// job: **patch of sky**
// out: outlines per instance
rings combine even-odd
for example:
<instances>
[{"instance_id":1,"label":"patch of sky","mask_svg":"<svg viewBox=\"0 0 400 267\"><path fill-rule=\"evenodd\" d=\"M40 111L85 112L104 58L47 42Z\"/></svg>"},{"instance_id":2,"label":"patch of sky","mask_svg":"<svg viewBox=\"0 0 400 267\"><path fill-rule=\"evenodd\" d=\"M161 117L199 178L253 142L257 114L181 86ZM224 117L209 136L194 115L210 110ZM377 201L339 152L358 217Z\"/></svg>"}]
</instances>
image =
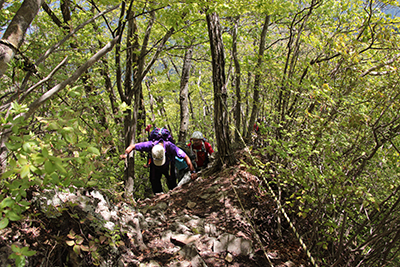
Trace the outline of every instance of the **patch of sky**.
<instances>
[{"instance_id":1,"label":"patch of sky","mask_svg":"<svg viewBox=\"0 0 400 267\"><path fill-rule=\"evenodd\" d=\"M391 18L399 17L400 15L400 1L396 2L399 4L395 5L389 5L383 4L379 2L377 2L381 4L378 4L378 5L382 12L386 14L391 16Z\"/></svg>"}]
</instances>

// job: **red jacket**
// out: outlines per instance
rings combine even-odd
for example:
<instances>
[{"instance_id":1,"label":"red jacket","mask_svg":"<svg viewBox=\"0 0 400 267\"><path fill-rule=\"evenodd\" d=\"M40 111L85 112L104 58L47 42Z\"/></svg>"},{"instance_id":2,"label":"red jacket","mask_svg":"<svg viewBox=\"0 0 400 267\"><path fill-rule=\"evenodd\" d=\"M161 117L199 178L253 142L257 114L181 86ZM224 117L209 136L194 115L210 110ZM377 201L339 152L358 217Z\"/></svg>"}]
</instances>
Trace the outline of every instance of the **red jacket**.
<instances>
[{"instance_id":1,"label":"red jacket","mask_svg":"<svg viewBox=\"0 0 400 267\"><path fill-rule=\"evenodd\" d=\"M211 146L208 142L202 141L202 144L198 146L192 146L192 142L188 144L189 147L193 152L196 157L195 162L196 160L197 167L203 167L204 163L209 155L210 155L214 152Z\"/></svg>"}]
</instances>

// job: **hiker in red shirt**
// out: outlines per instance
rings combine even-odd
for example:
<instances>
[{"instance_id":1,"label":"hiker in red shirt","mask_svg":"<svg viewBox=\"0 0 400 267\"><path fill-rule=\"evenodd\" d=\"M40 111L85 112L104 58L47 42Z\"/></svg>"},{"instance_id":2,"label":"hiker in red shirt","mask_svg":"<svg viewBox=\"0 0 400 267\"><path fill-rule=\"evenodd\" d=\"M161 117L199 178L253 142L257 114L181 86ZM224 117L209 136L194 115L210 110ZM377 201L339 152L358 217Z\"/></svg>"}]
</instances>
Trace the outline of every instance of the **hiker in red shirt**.
<instances>
[{"instance_id":1,"label":"hiker in red shirt","mask_svg":"<svg viewBox=\"0 0 400 267\"><path fill-rule=\"evenodd\" d=\"M208 142L206 142L201 132L197 131L195 131L192 136L190 140L191 141L188 145L190 149L196 157L195 161L196 163L196 167L195 165L196 171L198 171L206 167L209 162L209 156L214 152L211 146Z\"/></svg>"},{"instance_id":2,"label":"hiker in red shirt","mask_svg":"<svg viewBox=\"0 0 400 267\"><path fill-rule=\"evenodd\" d=\"M254 124L253 129L256 134L258 134L260 129L259 126L261 124L261 120L259 117L256 122Z\"/></svg>"}]
</instances>

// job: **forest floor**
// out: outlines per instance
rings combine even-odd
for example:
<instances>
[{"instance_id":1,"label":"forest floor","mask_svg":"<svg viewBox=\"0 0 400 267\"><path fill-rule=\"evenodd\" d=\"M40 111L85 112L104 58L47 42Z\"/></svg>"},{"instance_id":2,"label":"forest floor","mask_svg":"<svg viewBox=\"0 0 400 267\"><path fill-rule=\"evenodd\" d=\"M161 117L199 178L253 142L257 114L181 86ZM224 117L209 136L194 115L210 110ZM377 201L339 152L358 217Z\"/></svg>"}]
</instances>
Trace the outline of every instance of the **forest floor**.
<instances>
[{"instance_id":1,"label":"forest floor","mask_svg":"<svg viewBox=\"0 0 400 267\"><path fill-rule=\"evenodd\" d=\"M307 256L287 223L281 218L282 222L279 234L277 220L279 212L273 199L263 188L260 181L257 177L246 172L245 167L235 166L206 178L200 178L198 182L187 184L174 190L174 194L162 194L138 203L138 207L157 206L159 202L168 201L168 207L165 213L169 222L155 232L146 232L144 236L148 240L156 240L160 232L167 230L169 226L179 214L188 214L197 216L205 219L205 223L217 224L219 229L251 241L255 248L255 255L251 257L237 255L231 264L226 263L226 254L203 256L207 266L241 266L252 267L269 266L282 267L309 266ZM224 198L214 202L212 195L207 198L203 196L208 196L207 189L218 183L218 192L225 191ZM246 222L237 218L238 214L246 214ZM190 203L195 203L194 207L188 207ZM237 184L238 178L241 182Z\"/></svg>"},{"instance_id":2,"label":"forest floor","mask_svg":"<svg viewBox=\"0 0 400 267\"><path fill-rule=\"evenodd\" d=\"M193 262L186 265L175 265L171 262L184 262L183 254L175 253L178 244L162 238L181 217L186 216L202 218L205 224L216 225L219 233L229 234L251 241L254 251L252 255L236 255L227 251L221 252L215 252L207 243L203 234L197 244L197 248L204 264L199 266L271 266L282 267L309 266L309 259L284 218L280 218L276 203L263 186L263 182L249 172L245 164L238 164L206 177L201 177L192 182L175 189L164 194L158 194L151 198L140 200L133 204L133 208L145 214L154 209L162 203L167 203L162 215L164 222L141 230L145 248L141 248L128 238L124 239L125 245L118 250L128 258L129 251L136 263L120 265L116 263L106 266L195 266ZM27 211L37 215L28 217L24 220L13 222L6 228L0 231L0 266L7 266L11 261L4 258L4 254L9 254L12 243L29 245L31 249L38 252L30 258L28 266L75 266L70 249L63 241L70 231L71 226L77 224L77 218L72 214L63 212L61 216L54 218L45 217L35 206ZM46 265L45 262L58 262L69 261L61 265ZM137 262L156 262L160 265L141 265ZM84 265L81 260L80 266L96 266L89 260ZM244 155L244 151L237 153L237 160ZM121 201L112 204L118 206L125 204ZM89 236L97 233L81 233Z\"/></svg>"}]
</instances>

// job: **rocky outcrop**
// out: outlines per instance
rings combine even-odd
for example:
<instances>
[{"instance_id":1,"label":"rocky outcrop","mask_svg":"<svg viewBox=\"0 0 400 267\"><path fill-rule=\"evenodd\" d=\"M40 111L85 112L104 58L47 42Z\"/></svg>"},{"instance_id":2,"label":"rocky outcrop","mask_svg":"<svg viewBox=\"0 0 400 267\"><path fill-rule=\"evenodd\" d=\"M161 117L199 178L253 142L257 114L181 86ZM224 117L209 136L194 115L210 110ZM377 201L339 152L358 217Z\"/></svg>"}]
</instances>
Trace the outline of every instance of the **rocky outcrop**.
<instances>
[{"instance_id":1,"label":"rocky outcrop","mask_svg":"<svg viewBox=\"0 0 400 267\"><path fill-rule=\"evenodd\" d=\"M20 229L21 237L26 237L25 244L39 252L33 257L28 258L27 266L62 266L57 264L63 263L72 266L229 266L269 266L270 262L274 262L275 266L286 266L296 261L295 267L304 263L304 254L297 246L298 254L287 256L273 233L275 211L274 204L260 188L260 183L257 178L240 169L232 169L228 172L214 177L203 177L179 187L165 194L159 194L148 200L112 203L103 192L96 189L50 190L38 193L32 198L32 205L39 213L44 226L38 235L50 237L58 241L42 243L42 239L29 237ZM15 241L12 236L6 234L1 241L8 246ZM49 257L59 258L50 261ZM31 226L36 225L30 221Z\"/></svg>"}]
</instances>

